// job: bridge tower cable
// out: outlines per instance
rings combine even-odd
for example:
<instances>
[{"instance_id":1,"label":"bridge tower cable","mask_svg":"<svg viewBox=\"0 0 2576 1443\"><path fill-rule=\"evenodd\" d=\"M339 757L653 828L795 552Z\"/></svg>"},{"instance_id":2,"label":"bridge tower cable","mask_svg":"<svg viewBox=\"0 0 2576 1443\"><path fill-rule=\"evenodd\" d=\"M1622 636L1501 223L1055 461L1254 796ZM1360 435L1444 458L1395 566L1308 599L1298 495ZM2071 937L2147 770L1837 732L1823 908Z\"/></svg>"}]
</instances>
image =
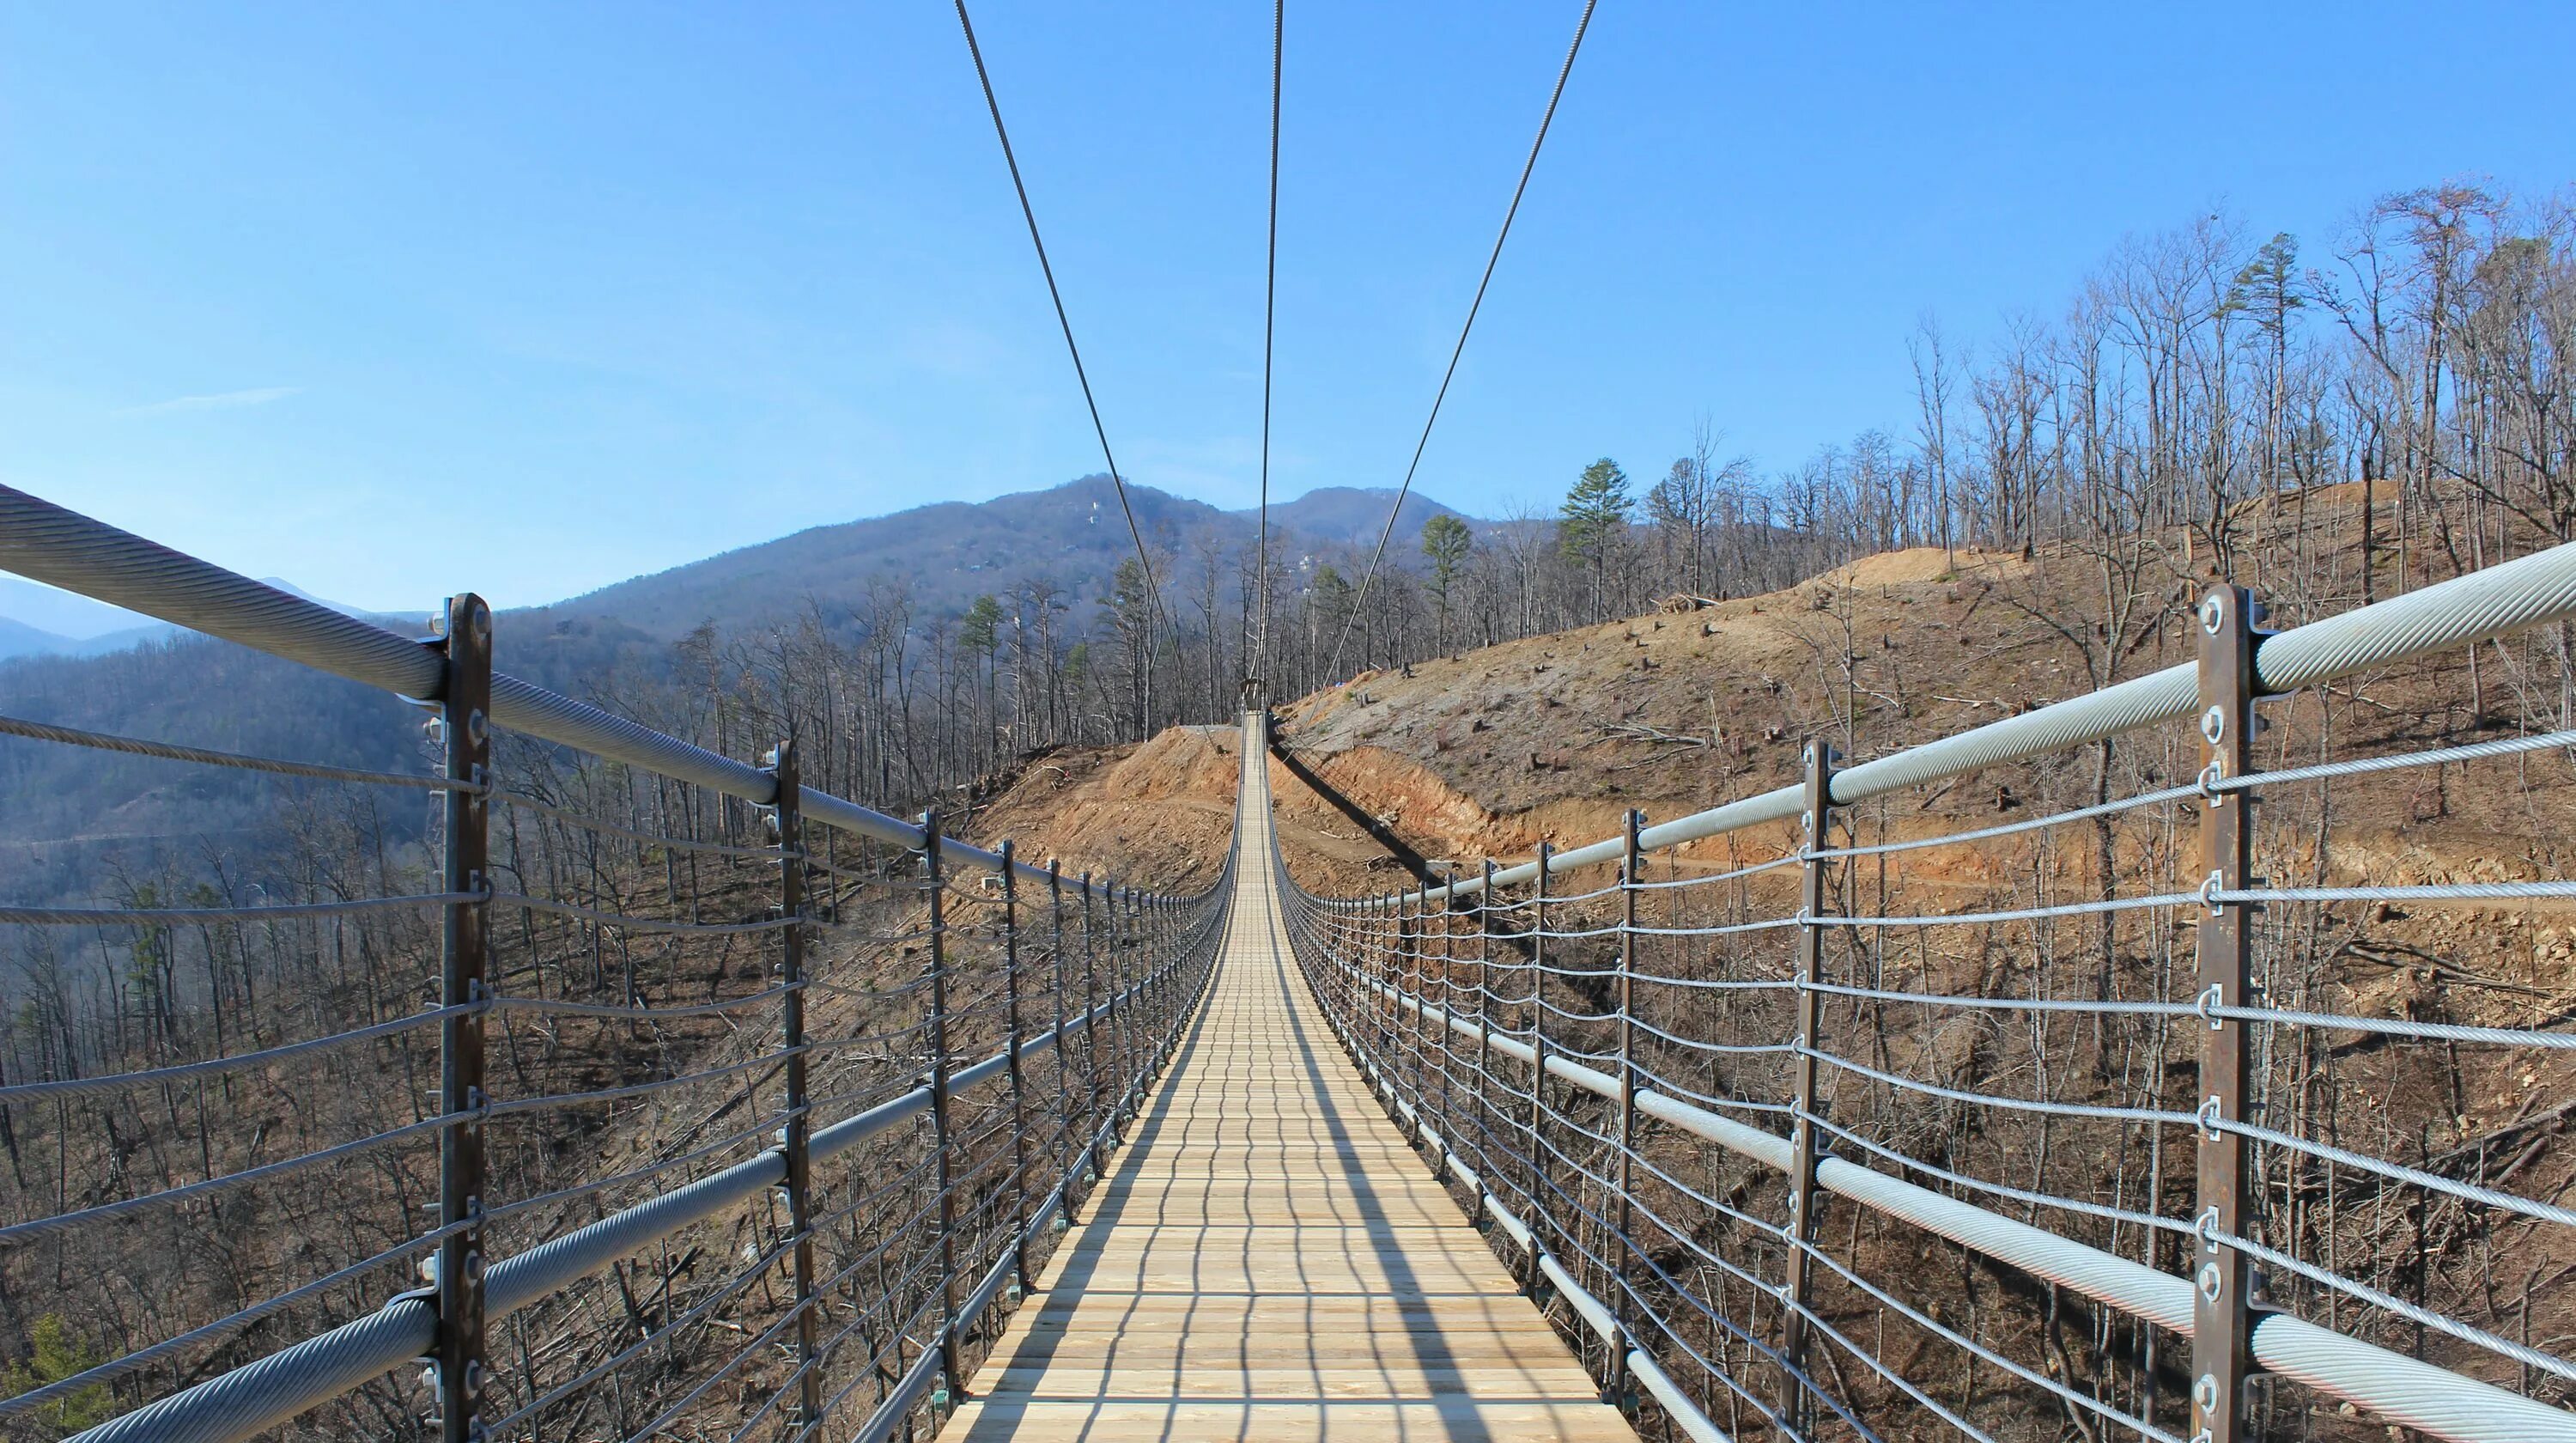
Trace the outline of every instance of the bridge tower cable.
<instances>
[{"instance_id":1,"label":"bridge tower cable","mask_svg":"<svg viewBox=\"0 0 2576 1443\"><path fill-rule=\"evenodd\" d=\"M1042 236L965 0L954 0L955 9L1015 192L1113 486L1142 572L1147 608L1147 651L1143 698L1149 729L1152 716L1151 655L1154 637L1165 625L1160 588L1128 490L1113 452ZM1172 622L1174 645L1178 647L1177 622Z\"/></svg>"},{"instance_id":2,"label":"bridge tower cable","mask_svg":"<svg viewBox=\"0 0 2576 1443\"><path fill-rule=\"evenodd\" d=\"M1266 689L1269 662L1267 647L1272 605L1268 518L1273 397L1277 236L1285 0L1274 0L1273 66L1271 100L1263 376L1262 385L1262 427L1256 580L1257 610L1252 657L1246 669L1246 705L1256 700L1249 694L1256 688Z\"/></svg>"},{"instance_id":3,"label":"bridge tower cable","mask_svg":"<svg viewBox=\"0 0 2576 1443\"><path fill-rule=\"evenodd\" d=\"M1376 544L1372 559L1328 660L1326 678L1338 675L1338 659L1360 615L1382 561L1451 383L1560 102L1598 0L1585 0L1583 10L1462 327L1396 498Z\"/></svg>"}]
</instances>

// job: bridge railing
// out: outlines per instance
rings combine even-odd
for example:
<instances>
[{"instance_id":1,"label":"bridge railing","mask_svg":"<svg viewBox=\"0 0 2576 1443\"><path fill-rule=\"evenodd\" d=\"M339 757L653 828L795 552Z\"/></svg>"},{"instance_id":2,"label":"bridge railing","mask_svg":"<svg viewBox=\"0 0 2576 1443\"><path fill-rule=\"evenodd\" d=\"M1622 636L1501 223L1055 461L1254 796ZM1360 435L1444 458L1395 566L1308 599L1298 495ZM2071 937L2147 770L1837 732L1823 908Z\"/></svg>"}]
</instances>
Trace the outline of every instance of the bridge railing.
<instances>
[{"instance_id":1,"label":"bridge railing","mask_svg":"<svg viewBox=\"0 0 2576 1443\"><path fill-rule=\"evenodd\" d=\"M1339 900L1301 891L1278 860L1298 957L1354 1060L1519 1255L1527 1284L1567 1305L1613 1398L1646 1396L1691 1437L2143 1437L2221 1443L2261 1436L2576 1439L2570 1227L2560 1130L2575 1042L2547 943L2576 889L2538 812L2519 856L2432 857L2401 829L2448 804L2563 796L2576 730L2341 756L2334 737L2440 695L2462 648L2576 615L2576 547L2563 547L2275 635L2244 591L2214 587L2193 615L2194 662L1846 768L1821 738L1806 749L1801 783L1581 846L1452 870L1445 885ZM2033 814L1975 824L1964 799Z\"/></svg>"},{"instance_id":2,"label":"bridge railing","mask_svg":"<svg viewBox=\"0 0 2576 1443\"><path fill-rule=\"evenodd\" d=\"M1133 1117L1211 969L1231 876L1185 896L1137 888L958 841L935 812L907 823L804 784L792 740L751 765L496 672L493 614L477 597L454 598L434 639L411 640L0 487L0 566L415 699L430 713L425 765L413 770L320 766L0 717L12 742L273 778L290 815L279 851L254 862L215 852L182 886L124 880L108 906L0 907L29 975L49 980L0 1047L0 1122L11 1160L0 1269L15 1310L123 1344L0 1400L0 1431L101 1440L247 1439L314 1411L317 1433L443 1436L653 1436L677 1424L729 1438L889 1437L951 1400ZM434 812L417 834L386 824L383 794L428 796Z\"/></svg>"}]
</instances>

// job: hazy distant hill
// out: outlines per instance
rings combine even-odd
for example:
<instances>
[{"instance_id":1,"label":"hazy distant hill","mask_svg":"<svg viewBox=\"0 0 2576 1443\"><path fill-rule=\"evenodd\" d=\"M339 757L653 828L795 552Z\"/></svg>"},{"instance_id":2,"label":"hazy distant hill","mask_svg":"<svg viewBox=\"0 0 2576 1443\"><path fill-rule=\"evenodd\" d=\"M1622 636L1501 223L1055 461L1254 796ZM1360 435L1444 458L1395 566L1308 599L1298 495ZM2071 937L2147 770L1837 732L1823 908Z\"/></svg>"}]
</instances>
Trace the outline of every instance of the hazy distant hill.
<instances>
[{"instance_id":1,"label":"hazy distant hill","mask_svg":"<svg viewBox=\"0 0 2576 1443\"><path fill-rule=\"evenodd\" d=\"M1296 500L1271 507L1271 525L1276 530L1321 543L1334 543L1374 549L1385 523L1387 510L1395 495L1393 488L1319 487ZM1391 555L1401 546L1409 552L1430 518L1439 515L1464 515L1415 491L1407 496L1389 545ZM1249 525L1257 525L1258 510L1229 512Z\"/></svg>"},{"instance_id":2,"label":"hazy distant hill","mask_svg":"<svg viewBox=\"0 0 2576 1443\"><path fill-rule=\"evenodd\" d=\"M36 582L0 573L0 661L33 656L92 657L130 650L148 643L166 641L186 635L183 629L134 612ZM422 616L384 616L310 594L283 578L260 578L269 585L351 615L406 628L421 624Z\"/></svg>"},{"instance_id":3,"label":"hazy distant hill","mask_svg":"<svg viewBox=\"0 0 2576 1443\"><path fill-rule=\"evenodd\" d=\"M79 645L76 640L0 615L0 661L26 656L65 654L73 652Z\"/></svg>"},{"instance_id":4,"label":"hazy distant hill","mask_svg":"<svg viewBox=\"0 0 2576 1443\"><path fill-rule=\"evenodd\" d=\"M901 579L909 588L917 616L955 613L981 594L1007 594L1029 581L1047 580L1076 602L1096 602L1134 548L1113 485L1104 474L1041 491L1014 493L980 503L942 502L876 518L824 526L613 585L544 609L552 616L609 618L654 634L674 638L709 620L722 627L793 613L812 597L830 608L858 600L872 581ZM1394 492L1390 490L1325 488L1271 509L1274 544L1293 559L1294 547L1373 547ZM1188 557L1202 537L1233 548L1254 540L1257 512L1229 512L1130 482L1128 491L1140 528L1157 551ZM1392 547L1410 548L1427 519L1451 509L1417 494L1407 500Z\"/></svg>"}]
</instances>

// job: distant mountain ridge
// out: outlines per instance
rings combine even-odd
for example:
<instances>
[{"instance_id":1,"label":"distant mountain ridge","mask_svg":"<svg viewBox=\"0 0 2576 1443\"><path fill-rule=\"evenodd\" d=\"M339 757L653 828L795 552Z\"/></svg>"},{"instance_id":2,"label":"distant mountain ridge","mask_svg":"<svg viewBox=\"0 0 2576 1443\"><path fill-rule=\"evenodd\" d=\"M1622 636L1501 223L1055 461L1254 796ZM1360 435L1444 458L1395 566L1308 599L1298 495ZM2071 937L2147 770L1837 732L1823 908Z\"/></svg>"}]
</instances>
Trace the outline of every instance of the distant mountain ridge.
<instances>
[{"instance_id":1,"label":"distant mountain ridge","mask_svg":"<svg viewBox=\"0 0 2576 1443\"><path fill-rule=\"evenodd\" d=\"M92 657L130 650L144 644L190 635L185 629L74 593L0 572L0 661L37 656ZM280 577L261 578L263 583L354 617L387 622L407 629L424 623L427 615L385 615L315 596Z\"/></svg>"},{"instance_id":2,"label":"distant mountain ridge","mask_svg":"<svg viewBox=\"0 0 2576 1443\"><path fill-rule=\"evenodd\" d=\"M962 612L979 594L1006 595L1043 580L1080 614L1099 602L1134 547L1110 480L1098 476L978 503L950 502L804 531L498 618L500 664L514 676L576 696L619 672L669 666L673 642L708 622L729 633L791 616L813 601L833 631L847 630L873 583L904 585L914 627ZM416 767L418 734L402 702L370 688L0 573L0 713L108 733L382 770ZM159 762L0 737L0 786L13 800L0 814L0 894L25 903L85 895L98 857L131 846L137 857L258 826L271 814L262 783L244 774L194 771ZM1310 558L1363 564L1394 493L1330 487L1272 507L1273 555L1294 572ZM1231 551L1252 545L1258 517L1131 484L1129 494L1168 589L1187 592L1205 540ZM1388 555L1391 566L1414 563L1422 523L1450 509L1420 496L1409 498ZM425 615L390 616L334 606L410 635L426 635ZM1229 556L1222 579L1230 591L1236 572Z\"/></svg>"},{"instance_id":3,"label":"distant mountain ridge","mask_svg":"<svg viewBox=\"0 0 2576 1443\"><path fill-rule=\"evenodd\" d=\"M837 613L859 603L875 582L903 583L917 619L961 613L979 594L1007 595L1032 582L1048 582L1074 604L1097 602L1134 549L1112 482L1098 473L1055 487L1000 496L983 502L938 502L882 516L815 527L519 612L561 622L615 623L668 641L710 622L721 628L790 616L812 600ZM0 659L101 656L187 635L182 629L84 597L0 573ZM1324 487L1270 507L1273 553L1292 567L1316 549L1374 549L1395 492L1386 488ZM1202 539L1226 546L1249 545L1259 529L1258 508L1230 511L1131 482L1127 489L1138 523L1166 573ZM1389 550L1409 553L1432 516L1464 514L1416 492L1406 498ZM411 629L424 624L424 615L384 616L315 596L271 576L266 583L349 614Z\"/></svg>"},{"instance_id":4,"label":"distant mountain ridge","mask_svg":"<svg viewBox=\"0 0 2576 1443\"><path fill-rule=\"evenodd\" d=\"M1387 512L1397 493L1391 488L1324 487L1269 509L1273 530L1318 541L1374 548L1385 526ZM1477 525L1475 519L1418 492L1407 494L1388 547L1418 541L1425 525L1436 515L1454 515ZM1257 526L1260 511L1254 508L1227 513Z\"/></svg>"},{"instance_id":5,"label":"distant mountain ridge","mask_svg":"<svg viewBox=\"0 0 2576 1443\"><path fill-rule=\"evenodd\" d=\"M1092 475L1049 489L1007 494L980 503L940 502L887 515L817 527L606 587L532 612L556 618L613 621L670 639L708 622L724 628L794 614L811 599L829 607L854 605L873 581L903 582L917 617L956 614L982 594L1006 595L1031 582L1048 582L1075 603L1097 602L1134 549L1114 486L1106 475ZM1293 566L1305 550L1374 547L1393 491L1331 486L1271 507L1274 552ZM1130 482L1127 494L1167 587L1183 580L1163 557L1177 555L1184 572L1202 539L1231 548L1252 542L1258 527L1258 510L1230 511ZM1391 547L1412 547L1430 517L1456 511L1418 493L1407 498Z\"/></svg>"}]
</instances>

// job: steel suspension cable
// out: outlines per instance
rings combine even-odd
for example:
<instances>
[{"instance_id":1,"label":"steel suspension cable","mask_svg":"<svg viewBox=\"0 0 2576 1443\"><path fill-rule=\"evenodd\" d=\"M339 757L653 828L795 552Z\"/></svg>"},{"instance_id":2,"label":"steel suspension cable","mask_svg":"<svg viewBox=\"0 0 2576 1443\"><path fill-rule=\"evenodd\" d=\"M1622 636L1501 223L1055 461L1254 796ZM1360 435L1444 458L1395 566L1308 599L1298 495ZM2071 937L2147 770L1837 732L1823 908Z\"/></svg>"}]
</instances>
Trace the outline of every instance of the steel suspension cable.
<instances>
[{"instance_id":1,"label":"steel suspension cable","mask_svg":"<svg viewBox=\"0 0 2576 1443\"><path fill-rule=\"evenodd\" d=\"M1265 678L1268 663L1267 644L1272 602L1269 556L1269 493L1273 394L1278 198L1284 45L1284 0L1275 0L1265 292L1265 314L1256 588L1258 611L1250 678Z\"/></svg>"},{"instance_id":2,"label":"steel suspension cable","mask_svg":"<svg viewBox=\"0 0 2576 1443\"><path fill-rule=\"evenodd\" d=\"M1163 621L1159 586L1123 476L1116 463L1099 410L1040 231L965 1L953 0L975 70L1080 387L1142 571L1148 609L1147 624L1148 646Z\"/></svg>"},{"instance_id":3,"label":"steel suspension cable","mask_svg":"<svg viewBox=\"0 0 2576 1443\"><path fill-rule=\"evenodd\" d=\"M1495 241L1410 462L1362 582L1327 663L1326 678L1338 673L1338 659L1360 615L1383 558L1469 337L1566 86L1598 0L1585 0L1584 7Z\"/></svg>"}]
</instances>

